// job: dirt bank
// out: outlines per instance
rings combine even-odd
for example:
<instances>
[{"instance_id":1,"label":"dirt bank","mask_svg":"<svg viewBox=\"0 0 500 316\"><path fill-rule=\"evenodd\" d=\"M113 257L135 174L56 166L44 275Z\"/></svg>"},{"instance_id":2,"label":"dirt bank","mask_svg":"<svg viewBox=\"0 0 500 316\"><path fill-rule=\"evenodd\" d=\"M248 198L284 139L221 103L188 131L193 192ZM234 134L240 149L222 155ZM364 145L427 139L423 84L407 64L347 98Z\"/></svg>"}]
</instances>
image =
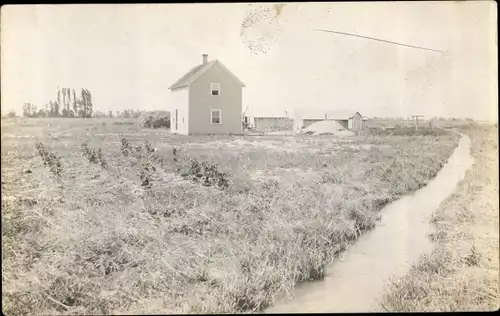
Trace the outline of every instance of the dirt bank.
<instances>
[{"instance_id":1,"label":"dirt bank","mask_svg":"<svg viewBox=\"0 0 500 316\"><path fill-rule=\"evenodd\" d=\"M389 311L477 311L498 310L500 301L499 288L499 239L498 130L494 127L483 128L474 127L465 130L472 140L471 154L475 159L475 164L467 173L464 180L460 182L454 194L442 203L431 219L436 232L431 236L434 242L434 250L431 255L422 257L406 276L394 282L388 294L384 297L383 306Z\"/></svg>"}]
</instances>

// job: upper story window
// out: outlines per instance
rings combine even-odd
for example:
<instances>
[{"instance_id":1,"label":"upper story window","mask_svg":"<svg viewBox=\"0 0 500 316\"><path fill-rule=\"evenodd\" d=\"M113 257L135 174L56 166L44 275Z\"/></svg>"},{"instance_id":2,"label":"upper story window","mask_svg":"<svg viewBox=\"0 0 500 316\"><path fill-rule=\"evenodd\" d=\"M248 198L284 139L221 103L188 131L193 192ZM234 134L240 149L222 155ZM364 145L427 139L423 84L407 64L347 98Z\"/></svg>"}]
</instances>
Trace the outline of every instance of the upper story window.
<instances>
[{"instance_id":1,"label":"upper story window","mask_svg":"<svg viewBox=\"0 0 500 316\"><path fill-rule=\"evenodd\" d=\"M211 83L210 86L210 95L215 96L221 95L220 94L220 83Z\"/></svg>"}]
</instances>

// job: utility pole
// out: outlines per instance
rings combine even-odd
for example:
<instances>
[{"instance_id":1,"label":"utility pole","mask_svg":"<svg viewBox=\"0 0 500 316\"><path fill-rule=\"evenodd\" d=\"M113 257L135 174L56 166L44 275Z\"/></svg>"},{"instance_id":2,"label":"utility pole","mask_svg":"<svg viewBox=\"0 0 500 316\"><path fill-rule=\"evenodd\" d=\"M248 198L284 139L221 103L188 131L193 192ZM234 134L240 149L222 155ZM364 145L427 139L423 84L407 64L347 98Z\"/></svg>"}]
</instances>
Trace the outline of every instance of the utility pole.
<instances>
[{"instance_id":1,"label":"utility pole","mask_svg":"<svg viewBox=\"0 0 500 316\"><path fill-rule=\"evenodd\" d=\"M416 123L415 128L417 132L418 130L418 120L420 116L420 118L424 116L422 115L413 115L412 117L415 119Z\"/></svg>"}]
</instances>

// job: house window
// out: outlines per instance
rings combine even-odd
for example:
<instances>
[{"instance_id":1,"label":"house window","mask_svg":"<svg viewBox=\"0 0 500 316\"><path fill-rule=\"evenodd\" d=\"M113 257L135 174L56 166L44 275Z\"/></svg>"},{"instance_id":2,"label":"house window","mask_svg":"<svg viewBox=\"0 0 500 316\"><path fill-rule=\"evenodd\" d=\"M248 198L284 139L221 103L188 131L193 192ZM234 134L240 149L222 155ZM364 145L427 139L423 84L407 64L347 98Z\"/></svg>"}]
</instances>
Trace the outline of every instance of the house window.
<instances>
[{"instance_id":1,"label":"house window","mask_svg":"<svg viewBox=\"0 0 500 316\"><path fill-rule=\"evenodd\" d=\"M221 110L219 109L212 109L211 112L211 124L221 124Z\"/></svg>"},{"instance_id":2,"label":"house window","mask_svg":"<svg viewBox=\"0 0 500 316\"><path fill-rule=\"evenodd\" d=\"M212 96L216 96L220 95L220 83L211 83L210 86L210 92Z\"/></svg>"}]
</instances>

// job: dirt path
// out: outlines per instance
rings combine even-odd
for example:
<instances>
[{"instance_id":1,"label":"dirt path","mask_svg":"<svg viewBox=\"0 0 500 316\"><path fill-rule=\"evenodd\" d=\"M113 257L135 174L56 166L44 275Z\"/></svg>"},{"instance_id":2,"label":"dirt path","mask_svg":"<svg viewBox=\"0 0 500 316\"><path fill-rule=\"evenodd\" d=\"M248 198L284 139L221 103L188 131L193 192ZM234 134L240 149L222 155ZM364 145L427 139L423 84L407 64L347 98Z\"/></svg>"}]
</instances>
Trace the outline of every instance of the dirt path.
<instances>
[{"instance_id":1,"label":"dirt path","mask_svg":"<svg viewBox=\"0 0 500 316\"><path fill-rule=\"evenodd\" d=\"M422 254L430 253L432 249L432 243L428 237L431 232L429 221L431 215L438 207L442 201L452 194L458 182L462 180L466 171L473 165L473 159L470 155L470 139L464 135L460 140L459 145L447 163L433 180L425 187L385 207L382 211L382 219L377 228L361 237L357 243L350 248L328 268L328 273L323 281L302 284L298 286L290 299L284 300L267 309L265 313L304 312L361 312L380 311L379 303L391 278L398 278L405 275Z\"/></svg>"}]
</instances>

